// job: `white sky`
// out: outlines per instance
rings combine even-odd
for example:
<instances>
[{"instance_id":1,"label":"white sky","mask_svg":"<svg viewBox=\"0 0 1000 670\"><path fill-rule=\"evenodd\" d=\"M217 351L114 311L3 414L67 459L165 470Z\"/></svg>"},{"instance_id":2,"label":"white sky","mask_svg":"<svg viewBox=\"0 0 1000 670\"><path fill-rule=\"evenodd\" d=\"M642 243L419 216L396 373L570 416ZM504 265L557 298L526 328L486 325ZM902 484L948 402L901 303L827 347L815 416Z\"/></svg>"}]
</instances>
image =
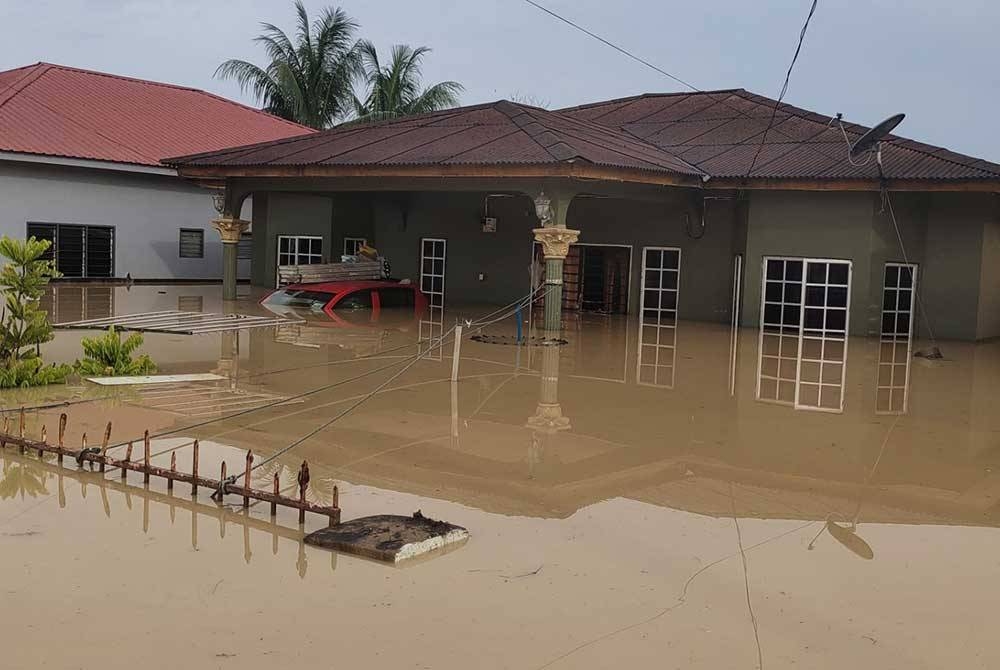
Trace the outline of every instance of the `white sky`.
<instances>
[{"instance_id":1,"label":"white sky","mask_svg":"<svg viewBox=\"0 0 1000 670\"><path fill-rule=\"evenodd\" d=\"M995 121L1000 79L999 1L991 0L820 0L785 101L825 114L843 113L852 121L871 124L901 110L909 115L898 133L1000 163L1000 138ZM384 50L396 42L433 47L425 65L426 81L453 79L465 85L464 104L522 95L548 102L551 108L645 92L682 90L680 86L518 0L341 0L338 4L362 25L360 33ZM231 56L263 63L263 54L252 42L262 20L293 29L293 6L289 0L0 0L0 24L5 28L0 47L0 69L46 61L198 87L250 103L233 84L212 79L215 66ZM703 89L739 87L776 97L811 0L538 0ZM316 14L327 2L307 0L306 5Z\"/></svg>"}]
</instances>

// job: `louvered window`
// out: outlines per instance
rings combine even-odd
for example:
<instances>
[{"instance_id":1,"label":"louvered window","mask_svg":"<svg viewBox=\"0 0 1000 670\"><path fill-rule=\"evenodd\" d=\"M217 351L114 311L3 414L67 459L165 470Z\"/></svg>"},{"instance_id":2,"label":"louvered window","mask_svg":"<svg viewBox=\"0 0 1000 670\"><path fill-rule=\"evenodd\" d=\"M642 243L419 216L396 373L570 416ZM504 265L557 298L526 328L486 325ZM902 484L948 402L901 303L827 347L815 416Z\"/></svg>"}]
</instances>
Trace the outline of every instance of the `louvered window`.
<instances>
[{"instance_id":1,"label":"louvered window","mask_svg":"<svg viewBox=\"0 0 1000 670\"><path fill-rule=\"evenodd\" d=\"M200 229L190 229L180 228L179 247L179 254L180 258L204 258L204 231Z\"/></svg>"}]
</instances>

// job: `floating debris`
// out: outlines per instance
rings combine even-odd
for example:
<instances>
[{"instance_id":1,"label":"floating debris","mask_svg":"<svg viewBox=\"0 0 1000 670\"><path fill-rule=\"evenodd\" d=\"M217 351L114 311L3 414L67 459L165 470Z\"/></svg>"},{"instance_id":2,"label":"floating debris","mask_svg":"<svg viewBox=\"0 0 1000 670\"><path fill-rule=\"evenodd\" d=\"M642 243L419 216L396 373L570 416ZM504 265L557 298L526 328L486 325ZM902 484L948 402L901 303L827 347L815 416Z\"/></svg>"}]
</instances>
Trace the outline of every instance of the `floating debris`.
<instances>
[{"instance_id":1,"label":"floating debris","mask_svg":"<svg viewBox=\"0 0 1000 670\"><path fill-rule=\"evenodd\" d=\"M313 532L306 536L304 541L309 544L387 562L398 563L444 547L466 541L470 535L465 528L425 517L419 510L410 517L393 515L378 515L359 518Z\"/></svg>"}]
</instances>

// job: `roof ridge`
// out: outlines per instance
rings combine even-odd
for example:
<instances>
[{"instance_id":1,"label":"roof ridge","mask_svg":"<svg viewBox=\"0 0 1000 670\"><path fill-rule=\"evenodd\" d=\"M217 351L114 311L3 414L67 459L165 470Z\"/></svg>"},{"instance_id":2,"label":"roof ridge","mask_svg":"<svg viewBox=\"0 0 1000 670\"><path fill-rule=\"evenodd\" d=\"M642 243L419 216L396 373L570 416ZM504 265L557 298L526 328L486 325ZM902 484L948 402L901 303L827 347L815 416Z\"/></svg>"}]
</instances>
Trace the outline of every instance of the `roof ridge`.
<instances>
[{"instance_id":1,"label":"roof ridge","mask_svg":"<svg viewBox=\"0 0 1000 670\"><path fill-rule=\"evenodd\" d=\"M8 84L0 95L0 107L2 107L48 71L52 66L41 62L36 64L6 71L10 72L22 69L29 70L20 77L10 84Z\"/></svg>"},{"instance_id":2,"label":"roof ridge","mask_svg":"<svg viewBox=\"0 0 1000 670\"><path fill-rule=\"evenodd\" d=\"M185 161L199 158L208 155L215 155L220 156L245 152L249 153L253 150L270 146L276 146L284 143L302 139L308 135L325 137L337 134L345 134L357 132L366 128L379 127L387 127L398 124L410 122L417 118L449 114L453 115L456 109L467 111L471 109L486 108L495 103L481 103L481 104L458 108L452 108L408 116L371 122L357 122L347 121L330 128L322 130L313 129L310 133L212 151L201 152L194 154L166 157L161 159L161 163L170 164L174 161Z\"/></svg>"},{"instance_id":3,"label":"roof ridge","mask_svg":"<svg viewBox=\"0 0 1000 670\"><path fill-rule=\"evenodd\" d=\"M525 125L516 120L515 116L519 116L522 114L529 116L536 123L542 124L539 120L528 114L527 109L546 111L539 108L532 107L504 99L497 101L492 105L494 109L503 114L520 130L524 133L547 154L553 159L559 163L570 159L558 156L551 151L538 140L533 132L526 129ZM575 158L580 158L579 151L566 145L569 150L573 153ZM518 115L512 115L508 109L503 109L506 107L512 107L518 109ZM546 128L547 132L552 132L550 129ZM558 142L565 145L565 142Z\"/></svg>"},{"instance_id":4,"label":"roof ridge","mask_svg":"<svg viewBox=\"0 0 1000 670\"><path fill-rule=\"evenodd\" d=\"M721 89L685 91L653 92L647 92L640 94L612 99L581 104L549 111L567 112L576 111L590 108L619 103L628 102L647 98L668 97L687 95L691 96L696 95L708 95L722 93L732 93L746 90L742 88L725 88Z\"/></svg>"}]
</instances>

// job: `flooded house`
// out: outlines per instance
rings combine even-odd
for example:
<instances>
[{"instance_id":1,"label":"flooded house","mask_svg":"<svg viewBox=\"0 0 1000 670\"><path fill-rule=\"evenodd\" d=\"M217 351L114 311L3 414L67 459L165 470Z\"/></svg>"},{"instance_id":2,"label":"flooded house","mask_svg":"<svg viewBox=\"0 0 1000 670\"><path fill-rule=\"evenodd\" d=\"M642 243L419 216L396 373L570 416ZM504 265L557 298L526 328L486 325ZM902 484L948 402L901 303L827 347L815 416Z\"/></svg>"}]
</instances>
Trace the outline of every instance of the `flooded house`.
<instances>
[{"instance_id":1,"label":"flooded house","mask_svg":"<svg viewBox=\"0 0 1000 670\"><path fill-rule=\"evenodd\" d=\"M222 275L222 245L215 239L209 221L214 210L211 194L178 177L176 171L161 164L160 159L182 152L205 151L240 144L276 139L312 132L307 128L197 89L42 62L0 73L0 234L16 238L35 237L53 241L50 256L66 279L88 280L130 277L149 280L219 280ZM249 276L248 245L239 262L241 276ZM244 215L250 217L251 201L247 200Z\"/></svg>"},{"instance_id":2,"label":"flooded house","mask_svg":"<svg viewBox=\"0 0 1000 670\"><path fill-rule=\"evenodd\" d=\"M1000 187L1000 166L894 135L880 143L880 158L851 159L848 146L868 129L739 90L701 93L651 94L551 111L503 101L372 124L348 125L311 135L167 160L190 180L226 185L225 239L233 240L251 225L238 217L242 201L253 195L253 284L273 287L276 264L334 261L366 241L392 260L393 275L411 278L449 304L468 302L507 303L528 291L533 274L556 273L563 309L625 314L657 326L656 346L663 346L662 329L679 319L767 326L785 333L818 328L827 336L877 335L915 323L918 333L971 341L1000 336L1000 217L994 192ZM891 323L882 309L896 297Z\"/></svg>"}]
</instances>

